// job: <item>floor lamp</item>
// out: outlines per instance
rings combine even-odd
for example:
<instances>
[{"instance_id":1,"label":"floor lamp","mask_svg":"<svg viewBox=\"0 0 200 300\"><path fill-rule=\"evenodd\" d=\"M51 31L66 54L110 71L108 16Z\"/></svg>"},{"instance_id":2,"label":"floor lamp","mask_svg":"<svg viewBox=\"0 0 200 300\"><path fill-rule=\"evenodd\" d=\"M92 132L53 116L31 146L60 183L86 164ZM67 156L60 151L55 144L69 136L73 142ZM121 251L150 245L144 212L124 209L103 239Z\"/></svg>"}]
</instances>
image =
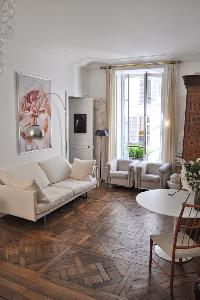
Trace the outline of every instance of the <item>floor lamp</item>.
<instances>
[{"instance_id":1,"label":"floor lamp","mask_svg":"<svg viewBox=\"0 0 200 300\"><path fill-rule=\"evenodd\" d=\"M44 136L44 131L39 125L35 124L26 128L26 138L29 139L37 139L39 140L43 138ZM63 103L63 101L61 97L56 93L48 93L45 95L55 95L62 105L62 107L64 111L64 118L65 130L64 134L65 144L64 156L66 159L67 155L67 140L66 142L67 134L67 128L66 121L67 109L66 111L67 103L67 95L65 91L65 103ZM62 129L60 113L59 115L58 113L59 117L60 134L61 138L61 152L63 156L63 144Z\"/></svg>"},{"instance_id":2,"label":"floor lamp","mask_svg":"<svg viewBox=\"0 0 200 300\"><path fill-rule=\"evenodd\" d=\"M95 135L100 137L100 154L99 158L100 172L99 171L100 177L100 181L102 180L101 175L101 170L102 164L101 166L102 162L102 149L103 151L102 146L102 137L110 135L109 134L107 129L103 129L99 130L99 128L95 133Z\"/></svg>"}]
</instances>

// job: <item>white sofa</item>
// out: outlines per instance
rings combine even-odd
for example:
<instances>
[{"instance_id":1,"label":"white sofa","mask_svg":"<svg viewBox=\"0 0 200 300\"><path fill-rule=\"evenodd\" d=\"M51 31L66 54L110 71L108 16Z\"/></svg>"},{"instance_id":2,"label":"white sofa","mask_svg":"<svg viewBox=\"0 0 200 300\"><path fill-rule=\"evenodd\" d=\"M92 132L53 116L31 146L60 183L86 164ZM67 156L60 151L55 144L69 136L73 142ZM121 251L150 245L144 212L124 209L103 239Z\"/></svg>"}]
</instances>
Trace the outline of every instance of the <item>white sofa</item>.
<instances>
[{"instance_id":1,"label":"white sofa","mask_svg":"<svg viewBox=\"0 0 200 300\"><path fill-rule=\"evenodd\" d=\"M0 172L0 212L6 214L12 215L33 221L37 221L39 219L81 195L98 186L96 172L94 172L89 180L81 180L70 178L71 166L68 162L60 157L56 157L45 161L31 163L17 167L7 168L1 171ZM39 187L39 192L34 189L25 188L24 182L31 182L29 181L36 182ZM42 193L43 198L40 198Z\"/></svg>"}]
</instances>

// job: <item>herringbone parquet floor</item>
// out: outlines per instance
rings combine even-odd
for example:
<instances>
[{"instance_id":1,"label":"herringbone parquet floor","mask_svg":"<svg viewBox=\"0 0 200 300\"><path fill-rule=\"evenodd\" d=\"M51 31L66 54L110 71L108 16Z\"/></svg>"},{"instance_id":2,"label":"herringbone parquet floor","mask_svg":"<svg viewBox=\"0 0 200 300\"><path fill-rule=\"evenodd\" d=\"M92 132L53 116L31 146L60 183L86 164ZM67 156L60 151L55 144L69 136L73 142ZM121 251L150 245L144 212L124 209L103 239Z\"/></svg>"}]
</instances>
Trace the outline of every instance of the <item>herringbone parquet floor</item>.
<instances>
[{"instance_id":1,"label":"herringbone parquet floor","mask_svg":"<svg viewBox=\"0 0 200 300\"><path fill-rule=\"evenodd\" d=\"M112 188L108 191L103 184L99 189L89 192L88 199L77 199L58 210L48 216L47 222L45 226L42 220L34 223L11 216L6 216L0 219L0 299L93 299L143 299L160 300L171 299L169 295L169 279L154 265L152 273L149 277L148 267L149 249L149 235L153 233L168 232L173 231L173 222L172 218L161 216L139 207L135 200L136 192L129 191L125 188ZM174 299L194 299L193 290L193 285L197 277L197 274L183 275L191 268L189 262L176 267L176 272L184 276L175 280ZM160 263L169 271L170 263L160 259ZM192 260L198 264L198 260Z\"/></svg>"}]
</instances>

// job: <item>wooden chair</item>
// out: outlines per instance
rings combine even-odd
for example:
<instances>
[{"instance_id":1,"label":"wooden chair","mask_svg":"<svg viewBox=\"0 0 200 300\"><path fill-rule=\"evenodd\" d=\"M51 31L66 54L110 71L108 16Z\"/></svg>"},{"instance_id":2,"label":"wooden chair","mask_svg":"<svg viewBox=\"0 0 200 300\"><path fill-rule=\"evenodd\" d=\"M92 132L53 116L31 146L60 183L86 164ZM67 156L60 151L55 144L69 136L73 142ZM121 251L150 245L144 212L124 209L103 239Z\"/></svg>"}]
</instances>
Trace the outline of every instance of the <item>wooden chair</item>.
<instances>
[{"instance_id":1,"label":"wooden chair","mask_svg":"<svg viewBox=\"0 0 200 300\"><path fill-rule=\"evenodd\" d=\"M149 270L151 273L152 260L156 263L166 275L170 277L170 294L173 295L173 286L175 274L174 275L175 259L178 259L181 264L183 258L200 256L200 205L196 205L188 204L184 203L177 221L175 232L170 234L150 235L150 251L149 266ZM167 255L171 257L171 273L169 274L154 260L152 256L152 252L153 244L158 245ZM198 274L199 272L196 270Z\"/></svg>"}]
</instances>

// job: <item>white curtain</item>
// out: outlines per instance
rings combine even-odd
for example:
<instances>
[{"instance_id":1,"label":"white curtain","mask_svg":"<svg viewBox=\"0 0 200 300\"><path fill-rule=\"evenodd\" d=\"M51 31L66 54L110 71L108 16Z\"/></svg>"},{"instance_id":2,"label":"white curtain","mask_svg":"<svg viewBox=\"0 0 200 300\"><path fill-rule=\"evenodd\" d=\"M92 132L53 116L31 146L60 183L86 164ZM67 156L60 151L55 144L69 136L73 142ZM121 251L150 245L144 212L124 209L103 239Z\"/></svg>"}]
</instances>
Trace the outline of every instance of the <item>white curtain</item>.
<instances>
[{"instance_id":1,"label":"white curtain","mask_svg":"<svg viewBox=\"0 0 200 300\"><path fill-rule=\"evenodd\" d=\"M175 64L167 64L165 67L164 71L163 92L163 123L162 146L162 161L165 162L170 162L174 165L175 156L176 150L176 138L177 140L176 131L176 122L175 111L176 99L177 77L177 65Z\"/></svg>"},{"instance_id":2,"label":"white curtain","mask_svg":"<svg viewBox=\"0 0 200 300\"><path fill-rule=\"evenodd\" d=\"M116 158L117 152L117 140L116 131L117 133L116 127L117 119L116 121L117 116L116 107L117 106L116 101L116 75L115 71L111 69L107 69L106 72L106 88L107 112L108 128L109 134L108 141L107 156L107 160L109 161L115 158Z\"/></svg>"}]
</instances>

